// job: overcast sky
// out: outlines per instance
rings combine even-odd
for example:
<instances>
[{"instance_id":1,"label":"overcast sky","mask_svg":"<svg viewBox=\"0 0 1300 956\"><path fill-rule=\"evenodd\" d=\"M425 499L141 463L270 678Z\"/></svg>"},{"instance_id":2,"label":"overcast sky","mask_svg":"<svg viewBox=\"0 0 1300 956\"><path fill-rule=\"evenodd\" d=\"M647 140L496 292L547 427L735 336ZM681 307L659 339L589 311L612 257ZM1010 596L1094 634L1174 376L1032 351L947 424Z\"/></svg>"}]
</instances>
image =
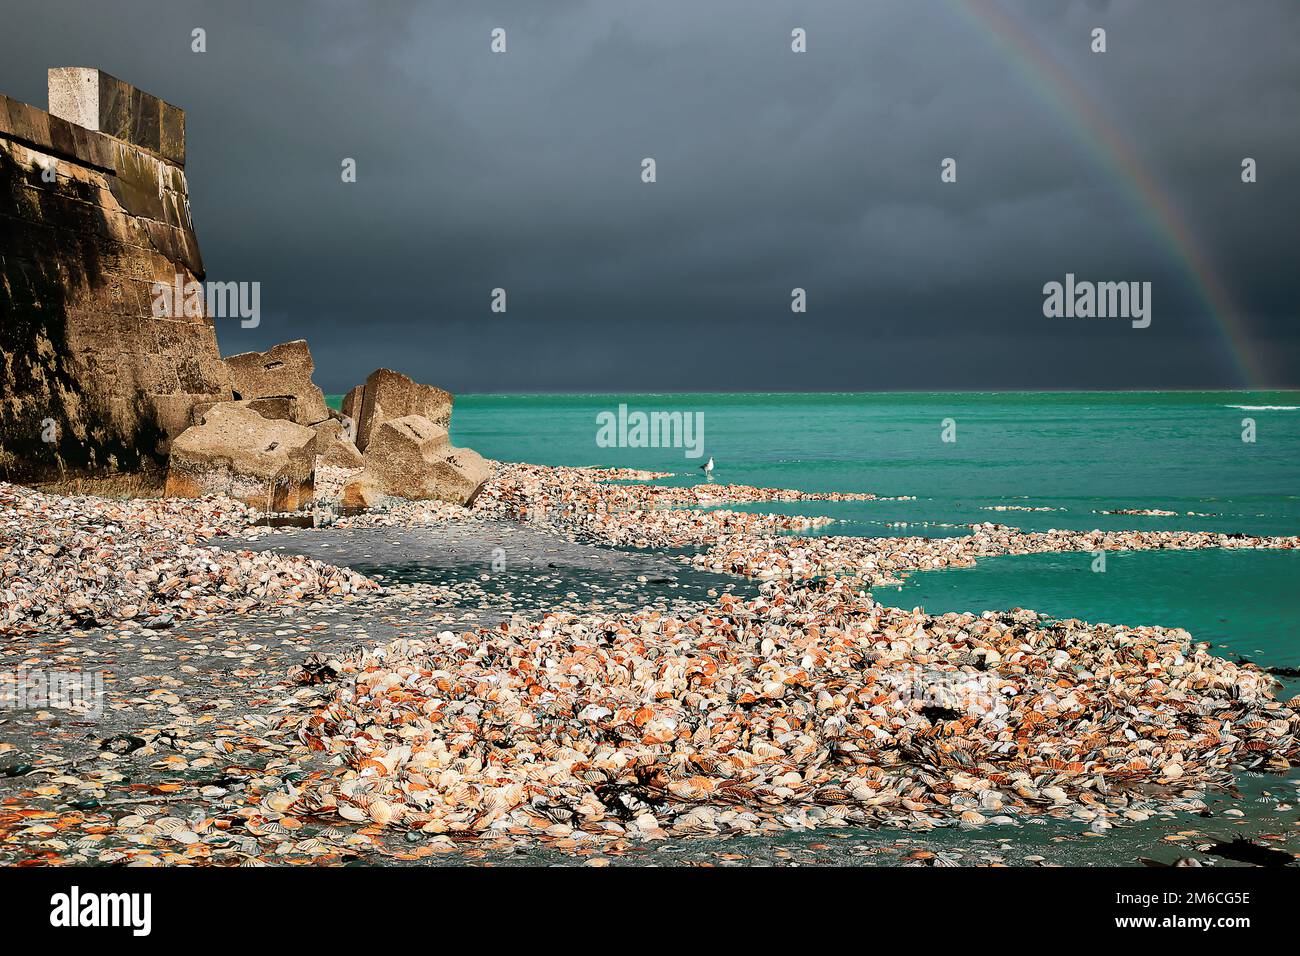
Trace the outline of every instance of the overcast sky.
<instances>
[{"instance_id":1,"label":"overcast sky","mask_svg":"<svg viewBox=\"0 0 1300 956\"><path fill-rule=\"evenodd\" d=\"M1049 387L1212 387L1244 384L1223 329L1191 279L1180 249L1074 104L1090 101L1178 212L1233 302L1241 345L1271 385L1300 385L1300 127L1300 4L1292 0L707 0L479 0L459 2L43 2L9 5L0 37L0 92L44 107L46 67L98 66L187 110L190 200L209 279L261 282L261 327L217 322L223 354L307 337L324 390L339 393L383 365L456 391L848 390ZM1082 279L1152 281L1152 323L1043 317L1043 285L1070 271ZM1070 94L988 25L999 9L1019 24L1041 56L1063 71ZM1247 155L1259 161L1259 183L1243 185L1239 165ZM807 289L808 313L791 314L791 288ZM489 311L492 288L507 289L507 314ZM958 183L939 181L944 157L957 159ZM1092 28L1107 29L1107 53L1090 52ZM807 53L791 52L792 28L807 29ZM508 53L490 51L492 28L505 28ZM207 53L191 52L192 28L207 30ZM642 158L656 159L658 182L641 182ZM341 182L343 158L356 158L358 182Z\"/></svg>"}]
</instances>

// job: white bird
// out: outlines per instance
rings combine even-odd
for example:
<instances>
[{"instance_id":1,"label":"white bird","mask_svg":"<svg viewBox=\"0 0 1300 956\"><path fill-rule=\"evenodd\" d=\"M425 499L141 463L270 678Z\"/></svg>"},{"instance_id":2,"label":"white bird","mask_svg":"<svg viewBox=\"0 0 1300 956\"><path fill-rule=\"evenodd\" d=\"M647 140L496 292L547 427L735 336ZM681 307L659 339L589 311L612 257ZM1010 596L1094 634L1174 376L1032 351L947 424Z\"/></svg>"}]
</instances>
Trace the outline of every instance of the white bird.
<instances>
[{"instance_id":1,"label":"white bird","mask_svg":"<svg viewBox=\"0 0 1300 956\"><path fill-rule=\"evenodd\" d=\"M714 460L711 456L704 465L699 466L700 470L704 471L706 478L711 479L713 468L714 470Z\"/></svg>"}]
</instances>

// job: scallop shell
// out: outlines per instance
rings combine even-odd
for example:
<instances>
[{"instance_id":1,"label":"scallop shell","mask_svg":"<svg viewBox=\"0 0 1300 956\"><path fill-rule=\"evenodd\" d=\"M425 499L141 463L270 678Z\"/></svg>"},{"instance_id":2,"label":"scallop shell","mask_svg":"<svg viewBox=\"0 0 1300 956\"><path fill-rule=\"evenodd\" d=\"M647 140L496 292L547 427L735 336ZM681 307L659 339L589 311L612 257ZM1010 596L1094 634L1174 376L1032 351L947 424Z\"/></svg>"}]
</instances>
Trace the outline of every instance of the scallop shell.
<instances>
[{"instance_id":1,"label":"scallop shell","mask_svg":"<svg viewBox=\"0 0 1300 956\"><path fill-rule=\"evenodd\" d=\"M361 822L369 819L366 810L358 806L351 804L339 804L338 811L339 816L346 820L354 822Z\"/></svg>"}]
</instances>

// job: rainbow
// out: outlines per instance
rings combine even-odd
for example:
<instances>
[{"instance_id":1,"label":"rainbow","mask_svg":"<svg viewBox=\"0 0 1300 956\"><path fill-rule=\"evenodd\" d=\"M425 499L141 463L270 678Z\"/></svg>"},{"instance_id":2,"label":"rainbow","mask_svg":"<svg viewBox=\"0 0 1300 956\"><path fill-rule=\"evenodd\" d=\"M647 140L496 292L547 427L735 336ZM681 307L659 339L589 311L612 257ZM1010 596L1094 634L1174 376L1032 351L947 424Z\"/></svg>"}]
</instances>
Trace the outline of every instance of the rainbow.
<instances>
[{"instance_id":1,"label":"rainbow","mask_svg":"<svg viewBox=\"0 0 1300 956\"><path fill-rule=\"evenodd\" d=\"M1245 386L1262 387L1266 381L1250 343L1240 310L1172 198L1141 161L1120 130L1106 116L1087 93L1064 69L1058 61L995 0L949 0L950 4L990 37L1024 76L1028 84L1066 123L1083 144L1095 153L1100 162L1114 171L1137 209L1145 213L1158 237L1168 244L1178 265L1186 272L1192 286L1224 336L1231 357Z\"/></svg>"}]
</instances>

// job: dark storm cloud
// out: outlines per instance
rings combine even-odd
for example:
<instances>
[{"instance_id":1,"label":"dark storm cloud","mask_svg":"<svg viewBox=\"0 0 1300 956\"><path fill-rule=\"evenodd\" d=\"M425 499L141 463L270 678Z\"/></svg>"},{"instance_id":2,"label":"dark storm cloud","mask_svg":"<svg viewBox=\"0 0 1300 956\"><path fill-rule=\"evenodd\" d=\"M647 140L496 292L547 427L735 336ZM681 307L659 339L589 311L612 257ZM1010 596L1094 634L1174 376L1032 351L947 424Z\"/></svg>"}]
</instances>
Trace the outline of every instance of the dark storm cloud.
<instances>
[{"instance_id":1,"label":"dark storm cloud","mask_svg":"<svg viewBox=\"0 0 1300 956\"><path fill-rule=\"evenodd\" d=\"M308 337L326 391L341 391L383 364L456 390L805 389L1212 386L1240 384L1223 335L1167 236L1059 92L993 31L980 10L1004 10L1087 95L1168 195L1240 309L1239 321L1272 384L1300 380L1295 278L1300 60L1294 54L1300 9L1292 0L1136 0L1101 2L918 0L818 0L814 2L558 0L481 3L46 3L7 11L0 69L4 92L43 105L47 66L97 65L188 110L190 201L211 279L262 281L262 327L218 324L224 352ZM1088 278L1154 282L1154 324L1142 332L1121 321L1044 319L1041 286L1069 271ZM1240 183L1241 157L1259 159L1261 183ZM508 316L488 312L490 289L508 288ZM939 160L958 159L959 183L939 183ZM808 289L809 314L790 314L793 286ZM490 29L508 30L509 53L489 53ZM1089 52L1092 27L1108 29L1109 53ZM790 53L790 29L807 28L809 53ZM340 183L342 157L357 158L358 183ZM659 182L640 183L640 160L655 157ZM207 29L208 53L190 52L190 30Z\"/></svg>"}]
</instances>

